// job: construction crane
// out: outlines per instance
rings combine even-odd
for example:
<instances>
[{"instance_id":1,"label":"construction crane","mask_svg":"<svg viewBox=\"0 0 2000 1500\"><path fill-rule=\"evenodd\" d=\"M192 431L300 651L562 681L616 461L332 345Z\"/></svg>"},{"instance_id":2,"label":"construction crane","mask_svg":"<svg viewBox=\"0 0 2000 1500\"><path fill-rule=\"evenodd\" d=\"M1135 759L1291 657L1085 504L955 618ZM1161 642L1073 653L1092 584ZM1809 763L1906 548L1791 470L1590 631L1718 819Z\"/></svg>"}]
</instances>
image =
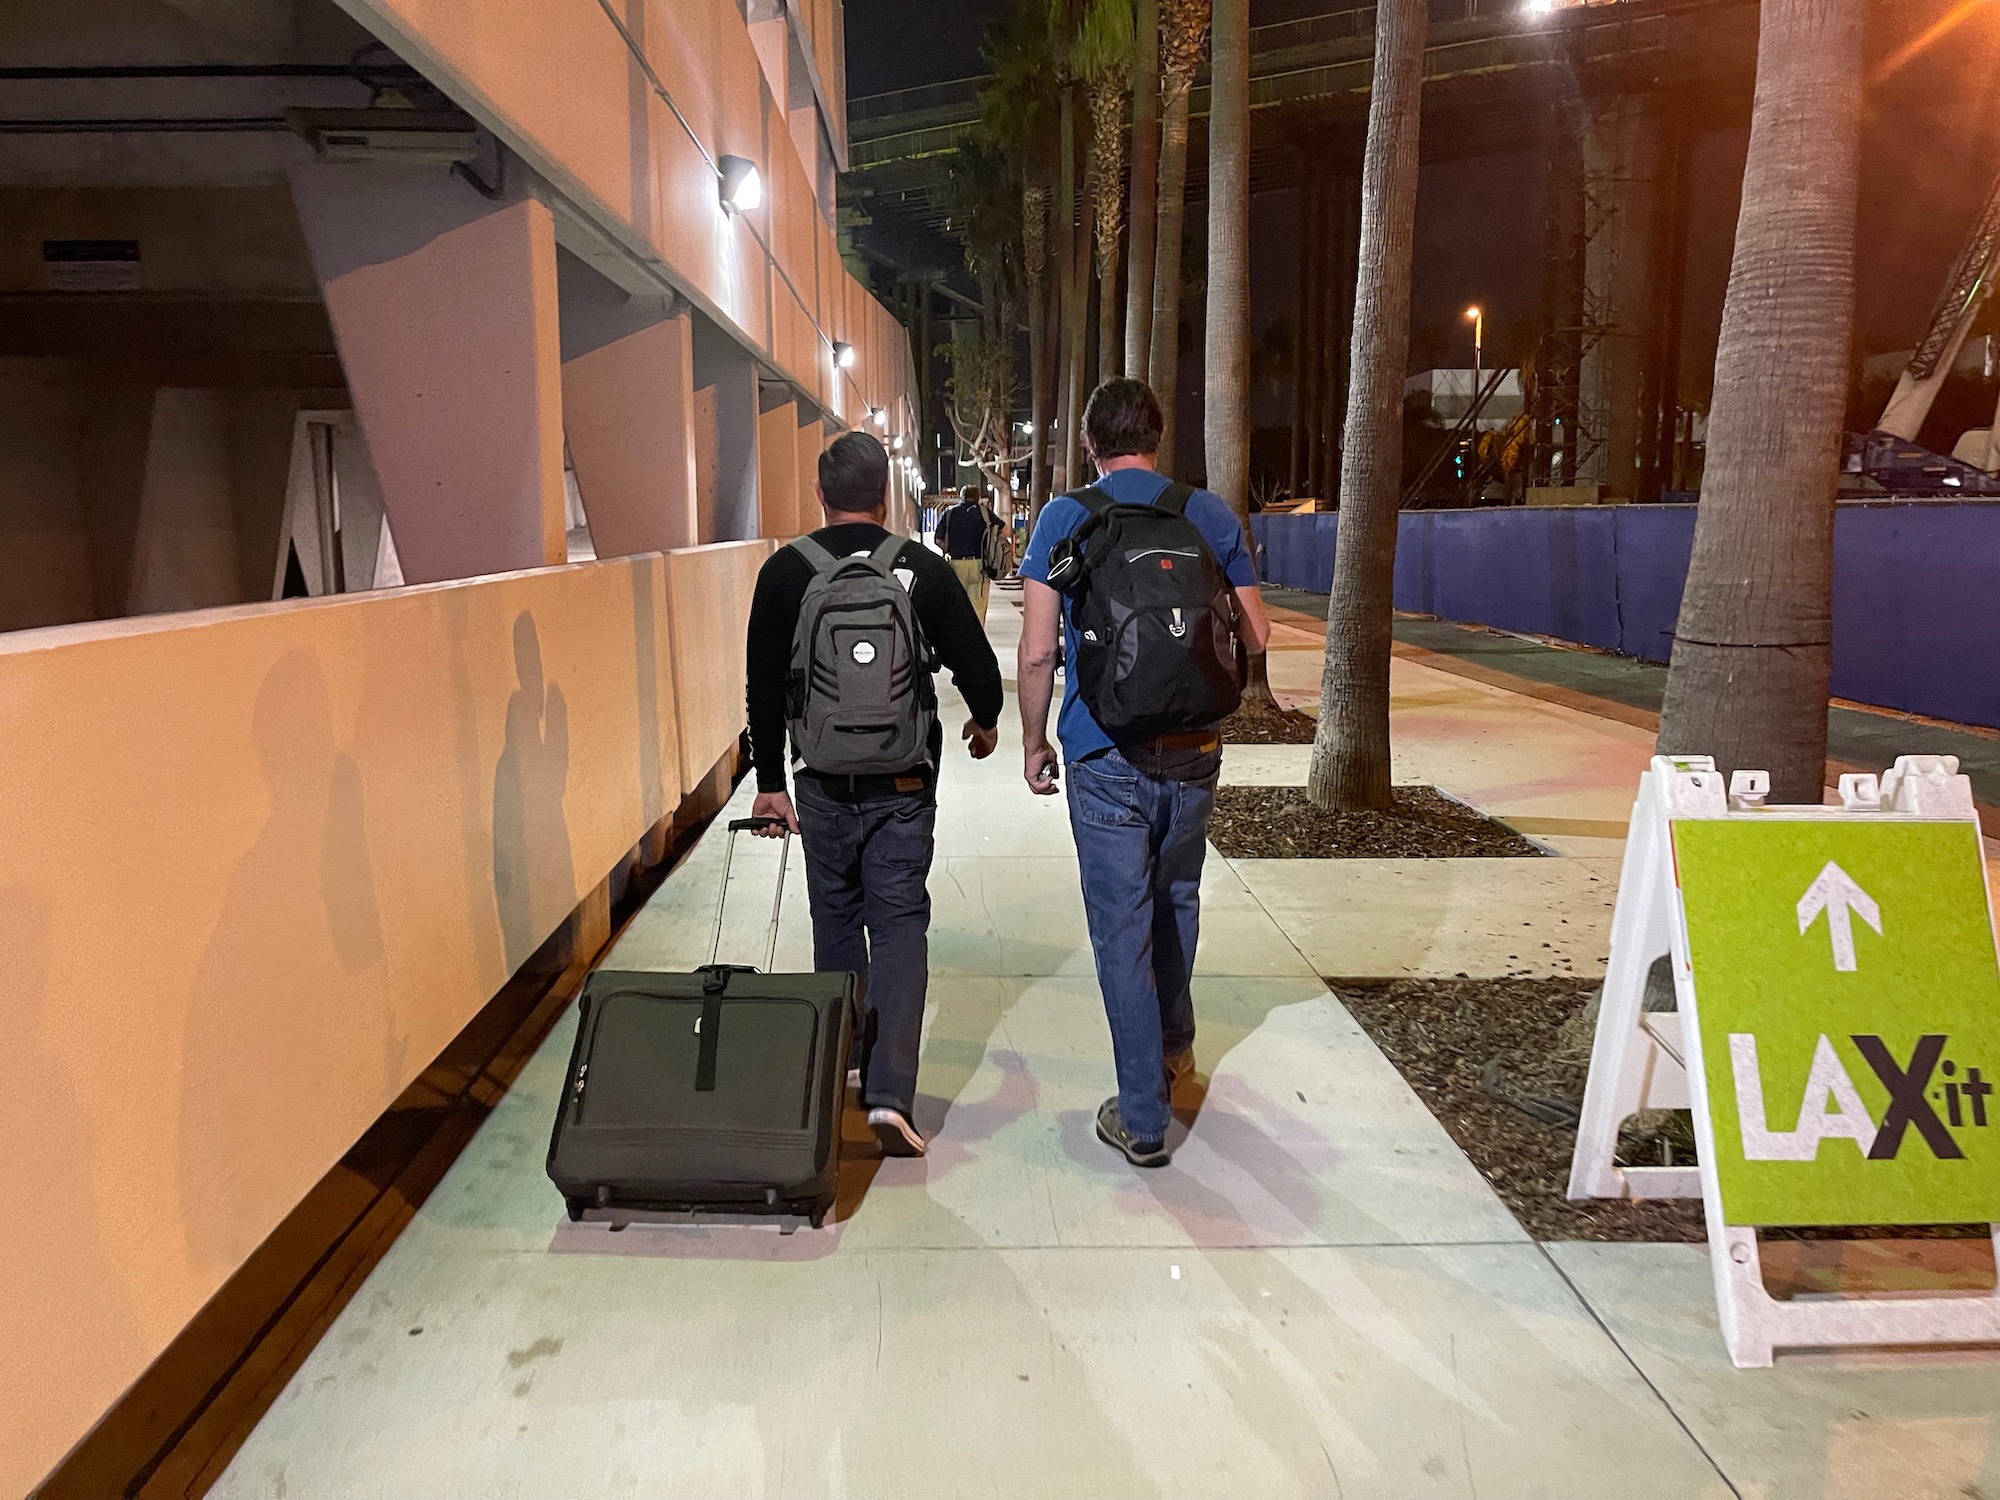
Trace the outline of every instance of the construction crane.
<instances>
[{"instance_id":1,"label":"construction crane","mask_svg":"<svg viewBox=\"0 0 2000 1500\"><path fill-rule=\"evenodd\" d=\"M1929 321L1876 426L1876 432L1912 445L1926 419L2000 273L2000 175L1996 177L1969 239L1954 264L1932 311ZM1961 439L1960 450L1972 446L1978 450L1964 455L1984 471L2000 468L2000 412L1996 412L1995 426L1989 431L1976 430L1965 437L1985 439L1970 445Z\"/></svg>"}]
</instances>

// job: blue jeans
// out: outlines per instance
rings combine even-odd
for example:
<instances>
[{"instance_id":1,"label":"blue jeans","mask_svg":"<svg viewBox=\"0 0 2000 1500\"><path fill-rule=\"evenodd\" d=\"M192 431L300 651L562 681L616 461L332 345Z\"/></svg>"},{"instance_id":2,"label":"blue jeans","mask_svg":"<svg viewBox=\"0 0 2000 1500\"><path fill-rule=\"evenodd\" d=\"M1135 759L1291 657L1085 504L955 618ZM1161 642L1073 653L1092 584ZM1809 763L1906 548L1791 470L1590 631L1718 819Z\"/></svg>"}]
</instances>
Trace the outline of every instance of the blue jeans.
<instances>
[{"instance_id":1,"label":"blue jeans","mask_svg":"<svg viewBox=\"0 0 2000 1500\"><path fill-rule=\"evenodd\" d=\"M1206 828L1214 797L1215 775L1192 782L1146 776L1115 750L1067 765L1067 796L1096 967L1111 1034L1121 1117L1126 1128L1141 1141L1163 1139L1170 1117L1163 1057L1193 1044L1195 1021L1190 985L1198 936L1200 879L1206 850Z\"/></svg>"},{"instance_id":2,"label":"blue jeans","mask_svg":"<svg viewBox=\"0 0 2000 1500\"><path fill-rule=\"evenodd\" d=\"M819 971L855 973L864 1004L864 1024L858 1047L864 1105L891 1107L909 1115L914 1106L928 974L929 873L934 850L935 798L931 789L848 800L831 793L814 777L803 773L795 780L794 803L800 826L814 932L815 966Z\"/></svg>"}]
</instances>

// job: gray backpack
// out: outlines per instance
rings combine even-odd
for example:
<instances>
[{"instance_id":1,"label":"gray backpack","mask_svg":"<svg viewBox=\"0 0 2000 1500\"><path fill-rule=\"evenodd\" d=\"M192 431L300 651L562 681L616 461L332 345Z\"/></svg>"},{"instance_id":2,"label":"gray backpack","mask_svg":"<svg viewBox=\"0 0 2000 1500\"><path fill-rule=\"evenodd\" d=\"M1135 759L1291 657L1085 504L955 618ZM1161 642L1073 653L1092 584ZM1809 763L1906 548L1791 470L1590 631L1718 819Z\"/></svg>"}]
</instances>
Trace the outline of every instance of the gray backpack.
<instances>
[{"instance_id":1,"label":"gray backpack","mask_svg":"<svg viewBox=\"0 0 2000 1500\"><path fill-rule=\"evenodd\" d=\"M931 657L910 596L892 571L905 539L891 535L870 554L837 558L808 536L790 543L813 567L795 630L787 689L788 728L794 747L808 769L831 775L895 774L928 763L936 706Z\"/></svg>"}]
</instances>

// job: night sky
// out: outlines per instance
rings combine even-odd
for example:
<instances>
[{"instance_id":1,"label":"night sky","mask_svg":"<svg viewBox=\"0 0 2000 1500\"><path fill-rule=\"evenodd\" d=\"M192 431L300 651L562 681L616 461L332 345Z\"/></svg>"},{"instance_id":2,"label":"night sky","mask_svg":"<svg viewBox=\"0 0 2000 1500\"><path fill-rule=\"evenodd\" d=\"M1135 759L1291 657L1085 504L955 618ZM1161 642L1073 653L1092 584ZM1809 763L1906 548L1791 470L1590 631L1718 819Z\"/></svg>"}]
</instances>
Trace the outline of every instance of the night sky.
<instances>
[{"instance_id":1,"label":"night sky","mask_svg":"<svg viewBox=\"0 0 2000 1500\"><path fill-rule=\"evenodd\" d=\"M1856 340L1860 355L1910 347L2000 165L2000 3L1977 6L1966 21L1884 78L1881 74L1900 49L1955 6L1955 0L1878 0L1869 13ZM1412 318L1414 366L1470 362L1470 337L1461 313L1473 301L1487 308L1489 363L1517 359L1539 309L1543 170L1533 153L1514 153L1426 167L1420 184ZM849 88L853 96L982 73L979 43L987 24L1010 9L1015 0L846 0ZM1685 314L1684 394L1695 401L1706 397L1730 254L1748 131L1730 128L1697 136L1692 167L1693 204ZM1290 315L1296 290L1292 196L1271 192L1253 204L1254 318L1259 327ZM1253 23L1328 8L1322 0L1266 0L1253 6Z\"/></svg>"}]
</instances>

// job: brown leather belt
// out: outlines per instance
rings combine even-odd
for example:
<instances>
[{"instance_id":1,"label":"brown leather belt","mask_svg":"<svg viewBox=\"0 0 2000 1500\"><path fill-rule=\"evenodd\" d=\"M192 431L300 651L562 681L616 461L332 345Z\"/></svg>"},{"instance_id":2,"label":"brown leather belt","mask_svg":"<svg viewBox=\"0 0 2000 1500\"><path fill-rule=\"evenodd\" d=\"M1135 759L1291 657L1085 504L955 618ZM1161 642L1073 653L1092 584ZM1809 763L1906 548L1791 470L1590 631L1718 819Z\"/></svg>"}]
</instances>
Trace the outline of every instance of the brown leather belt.
<instances>
[{"instance_id":1,"label":"brown leather belt","mask_svg":"<svg viewBox=\"0 0 2000 1500\"><path fill-rule=\"evenodd\" d=\"M1134 743L1133 748L1156 751L1185 750L1212 751L1220 746L1219 732L1215 730L1196 730L1167 733Z\"/></svg>"}]
</instances>

